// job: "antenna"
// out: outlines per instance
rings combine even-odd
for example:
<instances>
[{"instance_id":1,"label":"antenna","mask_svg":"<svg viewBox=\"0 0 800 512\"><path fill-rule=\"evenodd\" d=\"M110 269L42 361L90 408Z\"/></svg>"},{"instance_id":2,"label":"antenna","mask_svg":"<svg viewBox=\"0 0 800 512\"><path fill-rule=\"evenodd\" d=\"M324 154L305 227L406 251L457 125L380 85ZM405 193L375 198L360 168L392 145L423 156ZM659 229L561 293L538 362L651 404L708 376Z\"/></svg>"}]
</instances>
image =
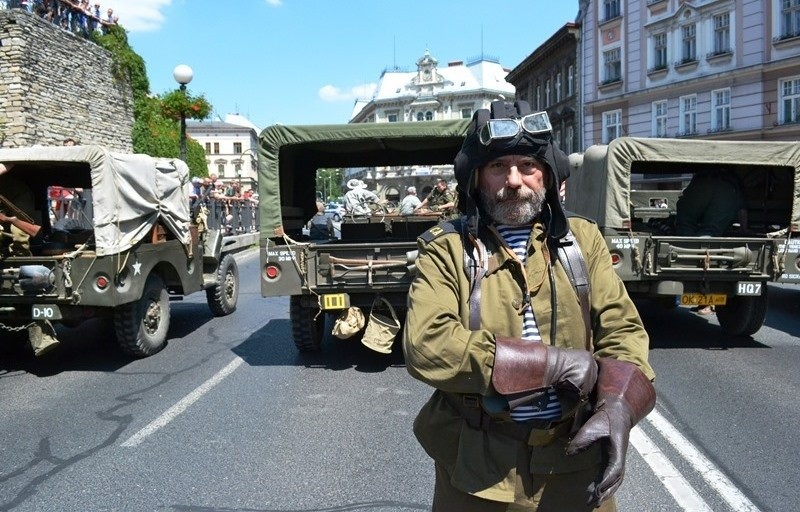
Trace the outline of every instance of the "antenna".
<instances>
[{"instance_id":1,"label":"antenna","mask_svg":"<svg viewBox=\"0 0 800 512\"><path fill-rule=\"evenodd\" d=\"M481 60L483 60L484 56L484 41L483 24L481 24L481 33L480 46L480 50Z\"/></svg>"}]
</instances>

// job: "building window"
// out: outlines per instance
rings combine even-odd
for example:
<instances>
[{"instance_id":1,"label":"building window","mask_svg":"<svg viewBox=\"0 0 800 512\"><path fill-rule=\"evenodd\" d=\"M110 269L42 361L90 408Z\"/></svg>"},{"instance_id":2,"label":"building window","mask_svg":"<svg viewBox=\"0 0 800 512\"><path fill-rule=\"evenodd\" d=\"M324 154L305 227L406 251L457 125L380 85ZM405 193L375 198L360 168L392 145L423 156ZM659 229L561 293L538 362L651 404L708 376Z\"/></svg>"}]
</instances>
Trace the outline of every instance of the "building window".
<instances>
[{"instance_id":1,"label":"building window","mask_svg":"<svg viewBox=\"0 0 800 512\"><path fill-rule=\"evenodd\" d=\"M716 55L730 52L730 13L723 13L713 17L714 29L714 55Z\"/></svg>"},{"instance_id":2,"label":"building window","mask_svg":"<svg viewBox=\"0 0 800 512\"><path fill-rule=\"evenodd\" d=\"M800 77L797 77L789 79L781 80L779 84L780 104L780 121L782 124L791 123L796 123L800 122Z\"/></svg>"},{"instance_id":3,"label":"building window","mask_svg":"<svg viewBox=\"0 0 800 512\"><path fill-rule=\"evenodd\" d=\"M621 136L622 129L621 120L621 110L612 111L603 113L603 135L602 142L606 144L615 139Z\"/></svg>"},{"instance_id":4,"label":"building window","mask_svg":"<svg viewBox=\"0 0 800 512\"><path fill-rule=\"evenodd\" d=\"M225 165L223 164L218 164L217 167L217 173L219 177L224 177Z\"/></svg>"},{"instance_id":5,"label":"building window","mask_svg":"<svg viewBox=\"0 0 800 512\"><path fill-rule=\"evenodd\" d=\"M667 33L660 33L653 36L654 50L653 60L654 70L660 70L667 68Z\"/></svg>"},{"instance_id":6,"label":"building window","mask_svg":"<svg viewBox=\"0 0 800 512\"><path fill-rule=\"evenodd\" d=\"M680 96L680 118L679 135L692 135L697 133L696 121L697 119L697 99L696 95Z\"/></svg>"},{"instance_id":7,"label":"building window","mask_svg":"<svg viewBox=\"0 0 800 512\"><path fill-rule=\"evenodd\" d=\"M562 73L560 72L556 74L555 89L556 102L560 102L562 99Z\"/></svg>"},{"instance_id":8,"label":"building window","mask_svg":"<svg viewBox=\"0 0 800 512\"><path fill-rule=\"evenodd\" d=\"M220 152L220 147L218 142L215 142L214 145L214 154L219 154Z\"/></svg>"},{"instance_id":9,"label":"building window","mask_svg":"<svg viewBox=\"0 0 800 512\"><path fill-rule=\"evenodd\" d=\"M652 137L667 137L667 100L652 102Z\"/></svg>"},{"instance_id":10,"label":"building window","mask_svg":"<svg viewBox=\"0 0 800 512\"><path fill-rule=\"evenodd\" d=\"M461 108L461 118L468 119L472 118L472 108L468 107L463 107L465 108Z\"/></svg>"},{"instance_id":11,"label":"building window","mask_svg":"<svg viewBox=\"0 0 800 512\"><path fill-rule=\"evenodd\" d=\"M570 65L568 68L567 77L567 96L569 97L574 94L574 78L575 80L574 71L574 66Z\"/></svg>"},{"instance_id":12,"label":"building window","mask_svg":"<svg viewBox=\"0 0 800 512\"><path fill-rule=\"evenodd\" d=\"M205 152L207 155L211 153L211 144L210 142L206 142L205 145Z\"/></svg>"},{"instance_id":13,"label":"building window","mask_svg":"<svg viewBox=\"0 0 800 512\"><path fill-rule=\"evenodd\" d=\"M621 52L620 48L614 48L603 53L604 67L604 76L603 83L610 83L622 80L621 79Z\"/></svg>"},{"instance_id":14,"label":"building window","mask_svg":"<svg viewBox=\"0 0 800 512\"><path fill-rule=\"evenodd\" d=\"M422 112L418 112L416 116L417 121L424 121L425 117L424 113Z\"/></svg>"},{"instance_id":15,"label":"building window","mask_svg":"<svg viewBox=\"0 0 800 512\"><path fill-rule=\"evenodd\" d=\"M603 21L611 20L620 16L621 14L621 0L604 0L603 3L604 14Z\"/></svg>"},{"instance_id":16,"label":"building window","mask_svg":"<svg viewBox=\"0 0 800 512\"><path fill-rule=\"evenodd\" d=\"M554 141L556 146L561 149L562 148L561 143L561 138L562 140L561 134L561 130L556 130L554 136Z\"/></svg>"},{"instance_id":17,"label":"building window","mask_svg":"<svg viewBox=\"0 0 800 512\"><path fill-rule=\"evenodd\" d=\"M546 80L545 89L545 108L549 107L552 103L551 102L551 81L549 78Z\"/></svg>"},{"instance_id":18,"label":"building window","mask_svg":"<svg viewBox=\"0 0 800 512\"><path fill-rule=\"evenodd\" d=\"M729 88L725 89L715 90L711 92L712 107L711 126L711 132L731 130L730 120L731 100L731 93Z\"/></svg>"},{"instance_id":19,"label":"building window","mask_svg":"<svg viewBox=\"0 0 800 512\"><path fill-rule=\"evenodd\" d=\"M397 112L387 113L387 121L390 122L398 122L398 114Z\"/></svg>"},{"instance_id":20,"label":"building window","mask_svg":"<svg viewBox=\"0 0 800 512\"><path fill-rule=\"evenodd\" d=\"M682 26L682 63L692 62L697 60L697 56L696 49L697 51L696 34L696 24Z\"/></svg>"},{"instance_id":21,"label":"building window","mask_svg":"<svg viewBox=\"0 0 800 512\"><path fill-rule=\"evenodd\" d=\"M233 153L236 154L241 154L242 152L242 143L238 142L234 142L233 145Z\"/></svg>"},{"instance_id":22,"label":"building window","mask_svg":"<svg viewBox=\"0 0 800 512\"><path fill-rule=\"evenodd\" d=\"M535 108L538 112L542 110L541 101L541 85L537 85L536 89L535 104Z\"/></svg>"},{"instance_id":23,"label":"building window","mask_svg":"<svg viewBox=\"0 0 800 512\"><path fill-rule=\"evenodd\" d=\"M781 15L781 39L795 37L800 35L800 0L782 0Z\"/></svg>"},{"instance_id":24,"label":"building window","mask_svg":"<svg viewBox=\"0 0 800 512\"><path fill-rule=\"evenodd\" d=\"M433 120L433 112L431 111L427 111L425 114L425 120L429 121Z\"/></svg>"},{"instance_id":25,"label":"building window","mask_svg":"<svg viewBox=\"0 0 800 512\"><path fill-rule=\"evenodd\" d=\"M242 167L241 164L237 164L239 163L235 164L235 172L237 177L241 177L241 171Z\"/></svg>"},{"instance_id":26,"label":"building window","mask_svg":"<svg viewBox=\"0 0 800 512\"><path fill-rule=\"evenodd\" d=\"M575 151L574 146L574 130L573 126L567 126L566 131L565 147L564 149L567 154L573 153Z\"/></svg>"}]
</instances>

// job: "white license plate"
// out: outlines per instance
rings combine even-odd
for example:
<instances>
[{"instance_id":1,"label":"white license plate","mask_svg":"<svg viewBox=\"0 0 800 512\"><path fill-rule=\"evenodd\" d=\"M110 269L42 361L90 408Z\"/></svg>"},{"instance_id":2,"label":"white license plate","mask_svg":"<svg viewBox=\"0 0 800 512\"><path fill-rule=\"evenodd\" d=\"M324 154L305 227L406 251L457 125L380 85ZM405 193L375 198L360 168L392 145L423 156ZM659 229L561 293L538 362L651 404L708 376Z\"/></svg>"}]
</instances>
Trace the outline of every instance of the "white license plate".
<instances>
[{"instance_id":1,"label":"white license plate","mask_svg":"<svg viewBox=\"0 0 800 512\"><path fill-rule=\"evenodd\" d=\"M32 307L31 316L33 320L58 320L62 318L59 307L55 305L43 305L34 304Z\"/></svg>"},{"instance_id":2,"label":"white license plate","mask_svg":"<svg viewBox=\"0 0 800 512\"><path fill-rule=\"evenodd\" d=\"M737 295L742 296L758 296L762 295L763 283L759 282L737 282Z\"/></svg>"}]
</instances>

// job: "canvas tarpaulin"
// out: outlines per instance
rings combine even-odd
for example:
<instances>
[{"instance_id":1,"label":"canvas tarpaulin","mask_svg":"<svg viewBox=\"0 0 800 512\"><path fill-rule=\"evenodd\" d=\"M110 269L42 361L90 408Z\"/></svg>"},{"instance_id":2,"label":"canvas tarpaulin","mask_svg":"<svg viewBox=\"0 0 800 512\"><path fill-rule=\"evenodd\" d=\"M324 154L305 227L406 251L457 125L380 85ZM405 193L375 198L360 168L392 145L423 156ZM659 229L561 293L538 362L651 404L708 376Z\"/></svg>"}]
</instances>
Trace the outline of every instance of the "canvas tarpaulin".
<instances>
[{"instance_id":1,"label":"canvas tarpaulin","mask_svg":"<svg viewBox=\"0 0 800 512\"><path fill-rule=\"evenodd\" d=\"M259 198L262 240L284 234L283 207L299 207L308 219L315 211L315 178L317 169L325 168L361 167L398 165L451 164L461 145L469 122L468 118L446 121L293 126L273 125L260 133L259 166Z\"/></svg>"},{"instance_id":2,"label":"canvas tarpaulin","mask_svg":"<svg viewBox=\"0 0 800 512\"><path fill-rule=\"evenodd\" d=\"M585 151L581 158L570 158L577 163L567 183L566 208L574 213L594 219L603 227L624 228L626 222L630 220L630 186L632 169L637 162L651 163L668 162L672 164L686 163L685 172L691 172L692 166L697 164L720 165L780 166L794 169L793 207L790 222L795 230L800 229L800 144L792 142L752 141L730 141L621 137L612 141L607 145L593 145Z\"/></svg>"},{"instance_id":3,"label":"canvas tarpaulin","mask_svg":"<svg viewBox=\"0 0 800 512\"><path fill-rule=\"evenodd\" d=\"M185 245L190 244L189 227L189 200L184 186L188 181L188 168L185 163L177 159L157 159L146 155L113 153L100 146L82 146L41 146L7 149L0 149L0 162L18 165L18 172L43 173L57 173L71 165L88 165L90 173L96 252L99 256L125 252L147 236L159 220Z\"/></svg>"}]
</instances>

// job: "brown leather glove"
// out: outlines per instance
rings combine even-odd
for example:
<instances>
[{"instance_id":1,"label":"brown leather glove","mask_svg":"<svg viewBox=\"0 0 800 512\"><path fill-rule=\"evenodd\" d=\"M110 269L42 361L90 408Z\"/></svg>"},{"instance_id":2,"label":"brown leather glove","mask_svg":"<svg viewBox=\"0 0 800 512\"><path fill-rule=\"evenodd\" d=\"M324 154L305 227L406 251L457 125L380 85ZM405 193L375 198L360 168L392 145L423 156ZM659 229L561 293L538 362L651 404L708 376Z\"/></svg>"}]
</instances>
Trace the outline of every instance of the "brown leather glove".
<instances>
[{"instance_id":1,"label":"brown leather glove","mask_svg":"<svg viewBox=\"0 0 800 512\"><path fill-rule=\"evenodd\" d=\"M589 503L596 507L613 495L623 481L630 430L653 409L656 401L655 388L646 376L634 364L610 358L601 358L597 360L599 368L596 397L593 414L578 432L568 446L567 453L571 455L582 452L595 442L605 438L606 465L601 479L594 487Z\"/></svg>"},{"instance_id":2,"label":"brown leather glove","mask_svg":"<svg viewBox=\"0 0 800 512\"><path fill-rule=\"evenodd\" d=\"M492 377L492 384L498 392L506 396L511 408L535 398L539 392L551 387L575 393L580 399L587 398L594 387L597 379L597 365L591 354L585 350L562 349L527 340L497 336L496 341L496 349L494 367Z\"/></svg>"}]
</instances>

